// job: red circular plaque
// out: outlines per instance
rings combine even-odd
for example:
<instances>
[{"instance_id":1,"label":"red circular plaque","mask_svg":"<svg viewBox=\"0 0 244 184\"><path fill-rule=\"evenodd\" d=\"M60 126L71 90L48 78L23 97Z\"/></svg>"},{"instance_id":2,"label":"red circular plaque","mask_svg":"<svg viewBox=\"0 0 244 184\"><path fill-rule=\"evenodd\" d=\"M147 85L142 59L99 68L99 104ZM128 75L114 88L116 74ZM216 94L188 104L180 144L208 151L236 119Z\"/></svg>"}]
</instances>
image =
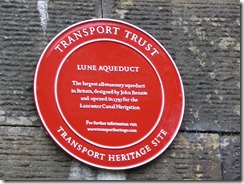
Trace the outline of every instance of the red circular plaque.
<instances>
[{"instance_id":1,"label":"red circular plaque","mask_svg":"<svg viewBox=\"0 0 244 184\"><path fill-rule=\"evenodd\" d=\"M149 162L163 152L169 145L176 135L180 126L184 110L184 95L182 83L177 69L172 59L167 52L152 36L140 29L130 24L116 20L104 19L94 19L76 24L59 33L48 45L41 56L36 69L34 85L34 91L35 101L39 115L45 128L56 143L68 153L77 159L93 166L109 169L126 169L136 167Z\"/></svg>"}]
</instances>

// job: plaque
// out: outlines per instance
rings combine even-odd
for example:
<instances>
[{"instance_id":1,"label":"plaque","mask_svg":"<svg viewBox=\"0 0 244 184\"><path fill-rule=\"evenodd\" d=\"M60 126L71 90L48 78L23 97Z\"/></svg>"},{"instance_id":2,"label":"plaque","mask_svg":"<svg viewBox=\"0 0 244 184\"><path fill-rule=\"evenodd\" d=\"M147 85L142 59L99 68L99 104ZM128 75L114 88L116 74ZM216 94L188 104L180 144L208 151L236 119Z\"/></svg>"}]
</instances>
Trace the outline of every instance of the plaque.
<instances>
[{"instance_id":1,"label":"plaque","mask_svg":"<svg viewBox=\"0 0 244 184\"><path fill-rule=\"evenodd\" d=\"M43 125L51 137L62 149L75 158L89 165L101 168L116 170L133 168L144 164L152 160L162 153L172 142L178 131L182 120L184 109L184 93L181 78L173 60L161 44L146 32L135 26L121 21L106 19L95 19L78 23L69 27L60 33L47 45L40 58L36 69L34 83L34 94L37 110Z\"/></svg>"}]
</instances>

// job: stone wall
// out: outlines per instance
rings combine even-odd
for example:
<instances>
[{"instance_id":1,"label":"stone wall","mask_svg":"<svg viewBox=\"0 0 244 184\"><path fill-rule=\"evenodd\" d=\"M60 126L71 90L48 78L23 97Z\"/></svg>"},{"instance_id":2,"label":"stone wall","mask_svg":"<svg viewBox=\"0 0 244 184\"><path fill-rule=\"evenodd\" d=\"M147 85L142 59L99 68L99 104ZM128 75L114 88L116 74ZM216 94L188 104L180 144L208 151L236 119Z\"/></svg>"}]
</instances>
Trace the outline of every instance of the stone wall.
<instances>
[{"instance_id":1,"label":"stone wall","mask_svg":"<svg viewBox=\"0 0 244 184\"><path fill-rule=\"evenodd\" d=\"M241 180L240 165L240 2L235 0L116 0L81 0L77 1L47 0L0 0L0 118L0 178L4 180L143 180ZM143 166L133 169L122 171L110 171L91 167L77 161L58 148L42 127L35 108L33 97L33 78L36 65L42 52L50 40L61 31L74 23L93 18L111 18L125 21L133 24L145 30L157 39L166 49L175 61L181 75L184 85L186 106L184 118L178 135L166 151L154 160Z\"/></svg>"}]
</instances>

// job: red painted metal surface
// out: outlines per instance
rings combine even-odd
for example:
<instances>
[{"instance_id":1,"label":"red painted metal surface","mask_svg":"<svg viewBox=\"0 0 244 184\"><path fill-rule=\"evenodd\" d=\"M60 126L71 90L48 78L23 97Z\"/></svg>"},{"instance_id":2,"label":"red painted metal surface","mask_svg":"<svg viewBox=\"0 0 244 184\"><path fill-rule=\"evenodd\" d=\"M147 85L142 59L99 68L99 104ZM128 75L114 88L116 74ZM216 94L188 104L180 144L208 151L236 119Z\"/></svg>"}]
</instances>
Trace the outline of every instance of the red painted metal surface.
<instances>
[{"instance_id":1,"label":"red painted metal surface","mask_svg":"<svg viewBox=\"0 0 244 184\"><path fill-rule=\"evenodd\" d=\"M69 154L81 161L93 166L108 169L126 169L136 167L151 161L165 150L176 136L182 120L184 108L184 93L182 83L177 69L172 59L164 48L151 36L144 31L128 23L107 19L96 19L75 24L63 31L52 40L41 55L35 74L34 93L37 110L44 126L54 141Z\"/></svg>"}]
</instances>

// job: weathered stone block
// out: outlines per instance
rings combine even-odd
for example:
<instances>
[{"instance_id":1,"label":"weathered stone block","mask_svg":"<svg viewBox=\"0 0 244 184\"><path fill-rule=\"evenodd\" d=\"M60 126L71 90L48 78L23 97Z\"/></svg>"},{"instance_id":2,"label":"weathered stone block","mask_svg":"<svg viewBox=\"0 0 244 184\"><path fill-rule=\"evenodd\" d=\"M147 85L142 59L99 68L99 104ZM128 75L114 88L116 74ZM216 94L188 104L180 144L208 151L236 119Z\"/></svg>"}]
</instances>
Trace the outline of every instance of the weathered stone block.
<instances>
[{"instance_id":1,"label":"weathered stone block","mask_svg":"<svg viewBox=\"0 0 244 184\"><path fill-rule=\"evenodd\" d=\"M138 168L132 169L127 171L127 179L130 180L222 180L221 171L221 167L219 145L219 138L218 134L189 133L180 133L173 142L170 146L164 153L154 160L148 164L144 166Z\"/></svg>"},{"instance_id":2,"label":"weathered stone block","mask_svg":"<svg viewBox=\"0 0 244 184\"><path fill-rule=\"evenodd\" d=\"M221 145L222 165L222 170L223 180L230 180L228 181L237 180L241 180L241 160L240 135L228 135L224 136L221 136L220 141L221 141Z\"/></svg>"},{"instance_id":3,"label":"weathered stone block","mask_svg":"<svg viewBox=\"0 0 244 184\"><path fill-rule=\"evenodd\" d=\"M186 106L183 124L180 130L224 131L227 132L240 132L240 2L229 0L224 2L216 0L215 1L201 0L196 1L190 0L175 0L153 1L129 0L118 1L114 0L103 0L103 16L107 18L113 18L122 20L131 23L144 29L161 42L173 58L177 66L182 77L185 91Z\"/></svg>"}]
</instances>

